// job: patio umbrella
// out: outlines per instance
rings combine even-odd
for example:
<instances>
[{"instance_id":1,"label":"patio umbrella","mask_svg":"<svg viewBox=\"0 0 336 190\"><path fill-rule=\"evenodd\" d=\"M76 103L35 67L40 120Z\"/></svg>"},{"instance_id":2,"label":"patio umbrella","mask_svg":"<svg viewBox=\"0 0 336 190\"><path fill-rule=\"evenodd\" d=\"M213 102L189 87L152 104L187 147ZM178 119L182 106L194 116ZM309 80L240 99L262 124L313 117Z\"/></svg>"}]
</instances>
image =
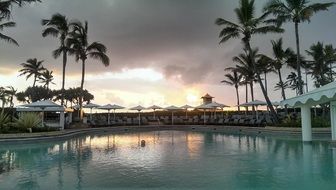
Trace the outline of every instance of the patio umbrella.
<instances>
[{"instance_id":1,"label":"patio umbrella","mask_svg":"<svg viewBox=\"0 0 336 190\"><path fill-rule=\"evenodd\" d=\"M193 108L195 108L191 106L186 104L186 105L180 107L181 109L185 109L186 113L186 119L187 117L187 113L188 109Z\"/></svg>"},{"instance_id":2,"label":"patio umbrella","mask_svg":"<svg viewBox=\"0 0 336 190\"><path fill-rule=\"evenodd\" d=\"M148 109L153 109L153 116L155 120L155 110L158 109L162 109L162 107L155 105L153 105L147 108Z\"/></svg>"},{"instance_id":3,"label":"patio umbrella","mask_svg":"<svg viewBox=\"0 0 336 190\"><path fill-rule=\"evenodd\" d=\"M141 123L140 120L140 114L141 110L144 110L146 108L144 107L143 107L139 105L131 108L129 109L131 110L137 110L139 114L139 127Z\"/></svg>"},{"instance_id":4,"label":"patio umbrella","mask_svg":"<svg viewBox=\"0 0 336 190\"><path fill-rule=\"evenodd\" d=\"M55 103L49 100L45 100L43 101L39 101L28 104L22 105L24 107L31 107L40 108L42 111L42 126L44 126L44 112L45 108L52 107L62 107L62 106Z\"/></svg>"},{"instance_id":5,"label":"patio umbrella","mask_svg":"<svg viewBox=\"0 0 336 190\"><path fill-rule=\"evenodd\" d=\"M171 111L172 115L171 121L172 119L172 126L173 124L173 115L174 111L177 111L182 109L178 107L171 105L173 106L166 107L165 109L169 111Z\"/></svg>"},{"instance_id":6,"label":"patio umbrella","mask_svg":"<svg viewBox=\"0 0 336 190\"><path fill-rule=\"evenodd\" d=\"M267 105L267 103L263 101L257 100L253 100L255 101L252 101L238 105L244 107L256 106L256 110L258 106L263 106ZM256 111L256 117L258 120L258 111Z\"/></svg>"},{"instance_id":7,"label":"patio umbrella","mask_svg":"<svg viewBox=\"0 0 336 190\"><path fill-rule=\"evenodd\" d=\"M201 105L196 107L196 109L202 109L204 112L204 116L203 121L204 119L204 126L205 124L205 111L208 110L213 109L213 107L211 106L208 105L210 104L203 104Z\"/></svg>"},{"instance_id":8,"label":"patio umbrella","mask_svg":"<svg viewBox=\"0 0 336 190\"><path fill-rule=\"evenodd\" d=\"M87 104L82 107L85 108L89 108L90 110L90 119L92 122L92 109L95 108L99 107L101 105L90 103Z\"/></svg>"},{"instance_id":9,"label":"patio umbrella","mask_svg":"<svg viewBox=\"0 0 336 190\"><path fill-rule=\"evenodd\" d=\"M114 104L113 105L109 104L106 104L106 105L98 107L99 109L103 109L108 110L108 124L110 124L110 110L114 110L114 121L115 119L115 110L118 109L123 109L124 107Z\"/></svg>"},{"instance_id":10,"label":"patio umbrella","mask_svg":"<svg viewBox=\"0 0 336 190\"><path fill-rule=\"evenodd\" d=\"M217 108L221 108L223 110L224 107L229 107L231 106L227 106L227 105L215 102L213 102L206 105L212 107L215 109L214 116L216 119L216 110Z\"/></svg>"}]
</instances>

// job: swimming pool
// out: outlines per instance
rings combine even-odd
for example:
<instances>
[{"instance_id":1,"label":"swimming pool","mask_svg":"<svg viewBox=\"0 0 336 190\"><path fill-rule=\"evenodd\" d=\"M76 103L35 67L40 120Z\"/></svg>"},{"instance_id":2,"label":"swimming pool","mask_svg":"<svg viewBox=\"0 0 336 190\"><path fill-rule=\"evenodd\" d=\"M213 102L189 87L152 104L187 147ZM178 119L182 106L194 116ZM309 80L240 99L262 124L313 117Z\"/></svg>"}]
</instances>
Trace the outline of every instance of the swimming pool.
<instances>
[{"instance_id":1,"label":"swimming pool","mask_svg":"<svg viewBox=\"0 0 336 190\"><path fill-rule=\"evenodd\" d=\"M289 140L270 137L263 137L240 135L230 135L219 133L183 131L155 131L149 132L115 134L85 135L66 140L50 142L41 142L33 144L0 144L0 189L142 189L278 189L334 189L336 185L336 150L331 148L328 142L322 141L317 141L310 144L304 144L298 139ZM145 145L140 142L145 139Z\"/></svg>"}]
</instances>

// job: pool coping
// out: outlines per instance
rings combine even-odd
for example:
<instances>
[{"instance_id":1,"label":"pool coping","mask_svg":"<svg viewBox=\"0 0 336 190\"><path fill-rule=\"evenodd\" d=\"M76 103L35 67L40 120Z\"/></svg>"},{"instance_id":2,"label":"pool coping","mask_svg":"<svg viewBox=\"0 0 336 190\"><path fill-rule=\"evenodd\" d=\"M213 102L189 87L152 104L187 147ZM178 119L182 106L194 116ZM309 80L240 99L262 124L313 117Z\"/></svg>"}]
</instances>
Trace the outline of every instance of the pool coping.
<instances>
[{"instance_id":1,"label":"pool coping","mask_svg":"<svg viewBox=\"0 0 336 190\"><path fill-rule=\"evenodd\" d=\"M208 125L173 125L175 126L167 125L147 125L145 126L118 126L110 127L90 128L70 129L66 129L62 131L31 133L2 134L0 134L0 143L26 142L31 141L39 141L56 140L74 137L75 136L87 134L107 133L136 132L159 130L181 130L185 131L216 132L220 132L232 134L252 135L274 135L284 137L301 137L301 128L290 128L268 127L258 127L236 126ZM336 141L331 141L331 128L312 128L313 137L317 138L321 137L326 138L330 141L332 145L336 145Z\"/></svg>"}]
</instances>

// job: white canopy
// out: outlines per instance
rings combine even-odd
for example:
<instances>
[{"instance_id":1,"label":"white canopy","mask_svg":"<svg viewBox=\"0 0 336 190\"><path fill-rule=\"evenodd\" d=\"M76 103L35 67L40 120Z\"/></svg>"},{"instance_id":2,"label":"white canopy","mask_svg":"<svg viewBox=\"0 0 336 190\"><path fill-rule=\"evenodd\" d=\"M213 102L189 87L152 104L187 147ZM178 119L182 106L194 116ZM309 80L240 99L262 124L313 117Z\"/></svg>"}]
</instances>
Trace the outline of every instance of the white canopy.
<instances>
[{"instance_id":1,"label":"white canopy","mask_svg":"<svg viewBox=\"0 0 336 190\"><path fill-rule=\"evenodd\" d=\"M85 105L84 104L83 108L90 108L90 109L99 107L100 105L92 103L89 103Z\"/></svg>"},{"instance_id":2,"label":"white canopy","mask_svg":"<svg viewBox=\"0 0 336 190\"><path fill-rule=\"evenodd\" d=\"M29 104L22 105L22 107L35 107L43 109L49 107L62 107L62 106L55 103L50 100L45 100L41 101L37 101Z\"/></svg>"},{"instance_id":3,"label":"white canopy","mask_svg":"<svg viewBox=\"0 0 336 190\"><path fill-rule=\"evenodd\" d=\"M242 107L255 106L262 106L267 105L267 103L263 101L257 100L253 100L255 101L252 101L238 105Z\"/></svg>"},{"instance_id":4,"label":"white canopy","mask_svg":"<svg viewBox=\"0 0 336 190\"><path fill-rule=\"evenodd\" d=\"M186 104L186 105L180 107L181 109L185 109L194 108L194 107Z\"/></svg>"},{"instance_id":5,"label":"white canopy","mask_svg":"<svg viewBox=\"0 0 336 190\"><path fill-rule=\"evenodd\" d=\"M99 106L98 109L113 110L119 109L123 109L124 107L114 104L113 105L109 104L107 104L103 106Z\"/></svg>"},{"instance_id":6,"label":"white canopy","mask_svg":"<svg viewBox=\"0 0 336 190\"><path fill-rule=\"evenodd\" d=\"M131 108L129 109L131 110L136 110L140 112L142 110L147 109L144 107L139 105Z\"/></svg>"},{"instance_id":7,"label":"white canopy","mask_svg":"<svg viewBox=\"0 0 336 190\"><path fill-rule=\"evenodd\" d=\"M206 105L210 106L214 108L218 108L219 107L220 108L229 107L231 106L227 106L227 105L215 102L213 102Z\"/></svg>"},{"instance_id":8,"label":"white canopy","mask_svg":"<svg viewBox=\"0 0 336 190\"><path fill-rule=\"evenodd\" d=\"M198 106L197 105L196 109L205 109L203 110L208 109L213 109L214 107L209 104L202 104Z\"/></svg>"},{"instance_id":9,"label":"white canopy","mask_svg":"<svg viewBox=\"0 0 336 190\"><path fill-rule=\"evenodd\" d=\"M167 107L164 109L171 111L181 110L182 109L176 106L172 105L172 106Z\"/></svg>"},{"instance_id":10,"label":"white canopy","mask_svg":"<svg viewBox=\"0 0 336 190\"><path fill-rule=\"evenodd\" d=\"M158 109L162 109L162 107L155 105L153 105L149 107L146 109L151 109L155 110Z\"/></svg>"},{"instance_id":11,"label":"white canopy","mask_svg":"<svg viewBox=\"0 0 336 190\"><path fill-rule=\"evenodd\" d=\"M311 106L325 103L336 100L336 81L331 83L330 83L319 88L317 88L313 90L302 95L287 99L283 101L280 102L281 106L283 106L287 105L293 107L299 107L306 104Z\"/></svg>"}]
</instances>

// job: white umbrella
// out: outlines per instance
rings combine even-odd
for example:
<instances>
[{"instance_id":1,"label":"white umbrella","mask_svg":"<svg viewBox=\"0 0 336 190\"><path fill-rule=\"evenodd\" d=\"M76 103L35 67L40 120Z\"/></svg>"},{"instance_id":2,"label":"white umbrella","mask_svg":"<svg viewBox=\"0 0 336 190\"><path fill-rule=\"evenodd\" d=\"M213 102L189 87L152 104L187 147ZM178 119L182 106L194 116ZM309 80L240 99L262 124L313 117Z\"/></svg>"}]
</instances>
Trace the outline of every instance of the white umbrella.
<instances>
[{"instance_id":1,"label":"white umbrella","mask_svg":"<svg viewBox=\"0 0 336 190\"><path fill-rule=\"evenodd\" d=\"M139 114L139 127L141 123L140 120L140 114L141 110L144 110L146 108L144 107L143 107L139 105L131 108L129 109L131 110L137 110Z\"/></svg>"},{"instance_id":2,"label":"white umbrella","mask_svg":"<svg viewBox=\"0 0 336 190\"><path fill-rule=\"evenodd\" d=\"M82 107L85 108L89 108L90 110L90 119L92 122L92 109L95 108L99 107L101 105L90 103L87 104Z\"/></svg>"},{"instance_id":3,"label":"white umbrella","mask_svg":"<svg viewBox=\"0 0 336 190\"><path fill-rule=\"evenodd\" d=\"M204 126L205 124L205 111L210 109L214 109L213 108L210 104L210 107L209 104L203 104L201 105L196 107L196 109L202 109L204 112L204 116L203 121L204 119Z\"/></svg>"},{"instance_id":4,"label":"white umbrella","mask_svg":"<svg viewBox=\"0 0 336 190\"><path fill-rule=\"evenodd\" d=\"M194 108L194 107L186 104L186 105L180 107L181 109L185 109L186 113L186 119L187 117L187 113L188 109Z\"/></svg>"},{"instance_id":5,"label":"white umbrella","mask_svg":"<svg viewBox=\"0 0 336 190\"><path fill-rule=\"evenodd\" d=\"M239 105L239 106L246 107L252 106L256 106L256 110L258 106L263 106L267 105L267 103L263 101L257 100L253 100L255 101L252 101L245 103ZM258 111L256 111L256 117L258 120Z\"/></svg>"},{"instance_id":6,"label":"white umbrella","mask_svg":"<svg viewBox=\"0 0 336 190\"><path fill-rule=\"evenodd\" d=\"M180 110L182 109L178 107L171 105L173 106L166 107L165 109L172 112L172 116L171 121L172 119L172 126L173 124L173 112L176 111Z\"/></svg>"},{"instance_id":7,"label":"white umbrella","mask_svg":"<svg viewBox=\"0 0 336 190\"><path fill-rule=\"evenodd\" d=\"M42 111L42 126L44 126L44 112L45 108L52 107L62 107L62 106L55 103L49 100L43 100L45 101L40 101L34 102L30 104L21 105L24 107L33 107L40 108Z\"/></svg>"},{"instance_id":8,"label":"white umbrella","mask_svg":"<svg viewBox=\"0 0 336 190\"><path fill-rule=\"evenodd\" d=\"M99 109L103 109L108 110L108 124L110 124L110 110L114 110L114 121L115 119L115 110L118 109L123 109L124 107L114 104L113 105L109 104L106 104L106 105L98 107Z\"/></svg>"},{"instance_id":9,"label":"white umbrella","mask_svg":"<svg viewBox=\"0 0 336 190\"><path fill-rule=\"evenodd\" d=\"M217 108L221 108L223 110L224 107L229 107L231 106L227 106L227 105L215 102L213 102L206 105L212 107L215 109L215 110L214 114L215 112L214 116L216 119L216 110Z\"/></svg>"},{"instance_id":10,"label":"white umbrella","mask_svg":"<svg viewBox=\"0 0 336 190\"><path fill-rule=\"evenodd\" d=\"M153 109L153 116L155 120L155 110L158 109L162 109L162 107L155 105L153 105L147 108L148 109Z\"/></svg>"}]
</instances>

